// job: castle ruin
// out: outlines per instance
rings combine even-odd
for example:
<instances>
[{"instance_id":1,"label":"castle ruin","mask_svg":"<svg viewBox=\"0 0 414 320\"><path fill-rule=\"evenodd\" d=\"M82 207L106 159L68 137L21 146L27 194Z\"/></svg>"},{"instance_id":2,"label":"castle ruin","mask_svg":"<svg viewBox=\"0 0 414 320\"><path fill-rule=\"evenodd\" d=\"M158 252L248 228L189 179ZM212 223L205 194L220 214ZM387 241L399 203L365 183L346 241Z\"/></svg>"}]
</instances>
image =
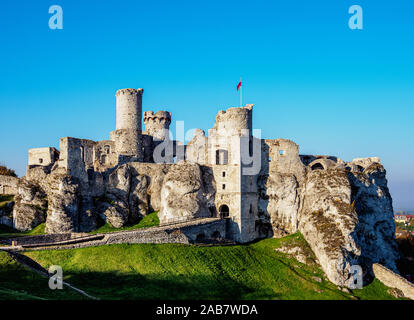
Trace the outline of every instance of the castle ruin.
<instances>
[{"instance_id":1,"label":"castle ruin","mask_svg":"<svg viewBox=\"0 0 414 320\"><path fill-rule=\"evenodd\" d=\"M331 281L343 285L350 277L350 267L357 262L367 267L368 272L372 263L381 262L394 270L398 255L395 243L392 200L388 190L385 170L377 157L361 158L348 162L334 156L324 155L301 155L297 144L287 139L263 139L253 131L253 104L217 112L215 124L206 135L202 129L196 129L192 140L185 145L171 138L169 131L172 115L167 111L147 111L142 114L143 89L121 89L116 92L116 130L111 132L109 140L97 141L68 137L61 138L59 151L54 148L30 149L26 176L20 179L13 212L13 228L28 230L45 221L47 233L87 232L97 228L102 219L117 228L134 223L153 211L157 211L161 223L207 217L226 219L226 231L214 235L241 243L245 243L261 238L282 236L300 231L308 242ZM143 131L142 119L146 127Z\"/></svg>"}]
</instances>

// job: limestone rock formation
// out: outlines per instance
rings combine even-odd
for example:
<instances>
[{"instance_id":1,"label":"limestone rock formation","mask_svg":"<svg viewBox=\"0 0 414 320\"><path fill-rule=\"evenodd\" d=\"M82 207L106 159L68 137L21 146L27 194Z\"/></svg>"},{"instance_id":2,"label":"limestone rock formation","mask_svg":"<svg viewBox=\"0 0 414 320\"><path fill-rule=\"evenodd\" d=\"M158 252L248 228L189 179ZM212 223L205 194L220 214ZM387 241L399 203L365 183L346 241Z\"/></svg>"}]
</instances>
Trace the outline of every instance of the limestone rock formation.
<instances>
[{"instance_id":1,"label":"limestone rock formation","mask_svg":"<svg viewBox=\"0 0 414 320\"><path fill-rule=\"evenodd\" d=\"M124 226L131 220L137 220L139 216L130 217L130 198L132 203L133 198L131 191L131 185L135 184L134 191L138 184L137 179L133 180L131 168L127 163L116 168L109 174L107 183L106 184L106 191L105 196L100 200L104 200L98 205L100 216L114 227L119 228Z\"/></svg>"},{"instance_id":2,"label":"limestone rock formation","mask_svg":"<svg viewBox=\"0 0 414 320\"><path fill-rule=\"evenodd\" d=\"M16 230L23 231L27 231L32 229L45 221L46 217L47 204L46 195L42 189L37 185L30 182L24 179L21 179L18 186L18 193L15 197L15 204L13 208L13 223Z\"/></svg>"},{"instance_id":3,"label":"limestone rock formation","mask_svg":"<svg viewBox=\"0 0 414 320\"><path fill-rule=\"evenodd\" d=\"M214 195L213 188L205 183L202 178L203 173L198 164L193 164L185 162L181 162L170 169L165 177L161 192L161 209L159 213L160 222L176 221L178 219L187 219L201 217L211 217L211 212L209 209L209 203Z\"/></svg>"},{"instance_id":4,"label":"limestone rock formation","mask_svg":"<svg viewBox=\"0 0 414 320\"><path fill-rule=\"evenodd\" d=\"M126 225L128 221L129 211L123 202L119 200L111 200L111 204L103 202L99 206L99 211L102 212L101 217L107 222L111 225L116 228L120 228Z\"/></svg>"},{"instance_id":5,"label":"limestone rock formation","mask_svg":"<svg viewBox=\"0 0 414 320\"><path fill-rule=\"evenodd\" d=\"M259 194L259 211L264 212L268 212L274 232L274 236L283 236L297 231L298 217L297 218L300 201L298 190L298 183L294 174L281 174L274 171L272 174L264 176L260 176L258 180Z\"/></svg>"},{"instance_id":6,"label":"limestone rock formation","mask_svg":"<svg viewBox=\"0 0 414 320\"><path fill-rule=\"evenodd\" d=\"M351 184L352 200L355 204L355 209L358 214L358 218L359 222L356 231L356 237L361 245L363 258L369 263L377 262L395 271L396 269L395 260L399 259L398 248L395 239L395 226L393 218L393 214L392 199L387 186L386 172L383 166L378 163L373 163L364 169L363 174L348 174Z\"/></svg>"},{"instance_id":7,"label":"limestone rock formation","mask_svg":"<svg viewBox=\"0 0 414 320\"><path fill-rule=\"evenodd\" d=\"M60 233L75 232L79 231L79 209L80 205L79 186L76 180L70 176L57 173L49 176L49 191L48 196L49 202L45 232L48 233Z\"/></svg>"},{"instance_id":8,"label":"limestone rock formation","mask_svg":"<svg viewBox=\"0 0 414 320\"><path fill-rule=\"evenodd\" d=\"M141 174L145 174L149 179L149 185L147 189L148 198L149 204L149 212L157 211L161 211L161 191L164 179L171 165L165 164L160 164L158 165L147 166L145 167L141 166L138 170Z\"/></svg>"},{"instance_id":9,"label":"limestone rock formation","mask_svg":"<svg viewBox=\"0 0 414 320\"><path fill-rule=\"evenodd\" d=\"M97 220L98 214L95 208L94 199L90 197L86 197L81 199L79 210L79 231L82 232L89 232L96 229L98 225Z\"/></svg>"},{"instance_id":10,"label":"limestone rock formation","mask_svg":"<svg viewBox=\"0 0 414 320\"><path fill-rule=\"evenodd\" d=\"M341 169L316 170L309 173L302 196L303 204L299 213L299 229L315 253L329 279L334 283L343 286L350 285L351 266L360 265L367 279L372 275L372 264L378 262L382 263L391 269L396 270L395 262L398 258L398 250L395 242L392 203L387 186L385 176L385 171L381 165L377 163L368 170L368 168L362 173L354 173Z\"/></svg>"},{"instance_id":11,"label":"limestone rock formation","mask_svg":"<svg viewBox=\"0 0 414 320\"><path fill-rule=\"evenodd\" d=\"M268 171L263 170L258 178L259 212L268 217L272 228L274 238L300 231L314 252L329 279L336 284L343 286L349 286L352 265L362 266L366 281L372 276L372 264L378 262L396 271L396 261L399 256L395 240L392 201L387 185L384 169L377 158L356 159L356 162L346 163L323 158L310 161L304 174L296 163L293 169L280 168L280 161L278 167L269 166ZM318 163L320 167L314 165Z\"/></svg>"},{"instance_id":12,"label":"limestone rock formation","mask_svg":"<svg viewBox=\"0 0 414 320\"><path fill-rule=\"evenodd\" d=\"M358 258L361 254L361 251L352 235L358 223L358 217L351 203L351 187L347 177L345 170L316 170L309 173L303 195L303 204L299 220L299 228L320 262L322 267L330 280L337 285L346 286L351 273L351 266L358 264Z\"/></svg>"},{"instance_id":13,"label":"limestone rock formation","mask_svg":"<svg viewBox=\"0 0 414 320\"><path fill-rule=\"evenodd\" d=\"M129 219L129 223L133 224L139 222L140 218L148 214L150 210L149 209L150 206L149 201L148 188L150 180L148 176L144 175L137 175L132 179L131 184L130 192L128 202L129 200L129 208L130 212Z\"/></svg>"}]
</instances>

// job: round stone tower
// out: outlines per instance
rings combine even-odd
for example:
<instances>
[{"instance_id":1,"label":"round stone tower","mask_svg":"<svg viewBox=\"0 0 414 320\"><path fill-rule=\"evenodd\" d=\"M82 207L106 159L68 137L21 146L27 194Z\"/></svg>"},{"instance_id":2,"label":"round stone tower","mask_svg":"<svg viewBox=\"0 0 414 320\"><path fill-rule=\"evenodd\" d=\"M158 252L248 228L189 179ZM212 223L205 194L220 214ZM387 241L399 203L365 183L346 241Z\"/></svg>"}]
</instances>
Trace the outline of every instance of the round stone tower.
<instances>
[{"instance_id":1,"label":"round stone tower","mask_svg":"<svg viewBox=\"0 0 414 320\"><path fill-rule=\"evenodd\" d=\"M240 135L241 130L248 130L251 135L252 127L252 111L253 105L248 105L245 107L238 107L230 108L224 111L219 111L216 117L216 122L214 127L217 131L217 135L223 136Z\"/></svg>"},{"instance_id":2,"label":"round stone tower","mask_svg":"<svg viewBox=\"0 0 414 320\"><path fill-rule=\"evenodd\" d=\"M150 136L152 136L154 141L158 141L163 140L167 137L169 128L171 121L171 113L167 111L157 111L154 115L153 111L145 111L144 114L145 133Z\"/></svg>"},{"instance_id":3,"label":"round stone tower","mask_svg":"<svg viewBox=\"0 0 414 320\"><path fill-rule=\"evenodd\" d=\"M116 131L111 133L111 139L115 141L115 146L118 156L124 156L128 157L132 160L138 161L142 160L142 127L141 123L142 119L142 99L143 89L132 89L131 88L118 90L116 93Z\"/></svg>"}]
</instances>

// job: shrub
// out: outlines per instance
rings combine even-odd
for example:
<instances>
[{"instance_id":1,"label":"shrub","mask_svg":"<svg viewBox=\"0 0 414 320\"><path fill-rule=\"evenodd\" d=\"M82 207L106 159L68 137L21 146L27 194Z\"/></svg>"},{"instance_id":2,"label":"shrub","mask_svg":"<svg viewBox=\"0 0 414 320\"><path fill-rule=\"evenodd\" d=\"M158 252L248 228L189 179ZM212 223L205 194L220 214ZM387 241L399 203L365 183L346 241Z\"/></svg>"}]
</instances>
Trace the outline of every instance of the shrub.
<instances>
[{"instance_id":1,"label":"shrub","mask_svg":"<svg viewBox=\"0 0 414 320\"><path fill-rule=\"evenodd\" d=\"M10 176L14 177L18 177L17 176L14 170L7 168L6 166L0 165L0 175Z\"/></svg>"}]
</instances>

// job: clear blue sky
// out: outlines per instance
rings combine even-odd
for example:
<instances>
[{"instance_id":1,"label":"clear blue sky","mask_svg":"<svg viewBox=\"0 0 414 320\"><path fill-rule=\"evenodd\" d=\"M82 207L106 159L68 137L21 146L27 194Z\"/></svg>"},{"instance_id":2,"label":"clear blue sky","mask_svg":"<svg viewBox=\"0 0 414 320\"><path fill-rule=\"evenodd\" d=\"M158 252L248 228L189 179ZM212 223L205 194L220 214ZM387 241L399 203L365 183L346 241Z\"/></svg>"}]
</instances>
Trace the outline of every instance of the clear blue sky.
<instances>
[{"instance_id":1,"label":"clear blue sky","mask_svg":"<svg viewBox=\"0 0 414 320\"><path fill-rule=\"evenodd\" d=\"M289 138L299 144L301 153L337 155L347 161L355 157L379 156L386 168L395 209L414 209L414 147L412 126L414 117L414 2L402 0L384 1L297 0L283 1L155 1L90 1L86 0L20 1L2 0L0 7L0 33L1 37L0 64L0 161L24 176L28 148L59 145L59 137L70 136L99 140L106 139L115 127L115 91L127 87L144 87L144 110L166 109L172 112L173 120L184 120L186 129L199 127L205 130L212 128L217 110L240 104L235 88L239 79L243 77L244 103L254 103L254 127L262 129L262 138ZM364 11L364 30L348 29L348 8L355 3L361 5ZM64 30L50 30L48 7L54 3L63 7Z\"/></svg>"}]
</instances>

